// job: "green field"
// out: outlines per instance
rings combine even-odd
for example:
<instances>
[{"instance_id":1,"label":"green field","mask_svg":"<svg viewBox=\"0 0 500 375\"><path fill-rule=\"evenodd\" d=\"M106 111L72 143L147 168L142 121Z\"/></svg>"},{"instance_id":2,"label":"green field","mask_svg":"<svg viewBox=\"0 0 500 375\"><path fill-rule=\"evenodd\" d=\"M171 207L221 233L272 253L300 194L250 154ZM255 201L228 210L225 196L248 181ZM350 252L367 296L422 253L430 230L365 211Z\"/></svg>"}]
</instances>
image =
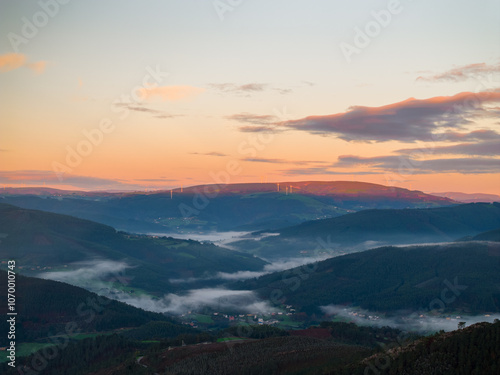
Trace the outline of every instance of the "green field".
<instances>
[{"instance_id":1,"label":"green field","mask_svg":"<svg viewBox=\"0 0 500 375\"><path fill-rule=\"evenodd\" d=\"M54 346L53 344L45 343L23 343L16 346L16 357L22 357L27 356L43 348L47 347ZM1 356L0 357L0 363L9 361L6 357L8 356L7 352L5 352L6 354Z\"/></svg>"},{"instance_id":2,"label":"green field","mask_svg":"<svg viewBox=\"0 0 500 375\"><path fill-rule=\"evenodd\" d=\"M193 315L192 318L197 320L199 323L206 324L212 324L214 323L213 319L209 316L208 315L196 314L197 315Z\"/></svg>"}]
</instances>

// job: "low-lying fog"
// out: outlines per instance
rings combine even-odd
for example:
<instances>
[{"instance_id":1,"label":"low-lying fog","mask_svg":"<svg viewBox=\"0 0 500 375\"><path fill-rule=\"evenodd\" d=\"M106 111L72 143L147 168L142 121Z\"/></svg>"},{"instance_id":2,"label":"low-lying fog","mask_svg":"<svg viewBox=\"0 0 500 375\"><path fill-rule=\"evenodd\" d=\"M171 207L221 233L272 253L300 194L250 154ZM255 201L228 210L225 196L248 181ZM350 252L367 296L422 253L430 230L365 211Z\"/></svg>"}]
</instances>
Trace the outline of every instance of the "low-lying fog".
<instances>
[{"instance_id":1,"label":"low-lying fog","mask_svg":"<svg viewBox=\"0 0 500 375\"><path fill-rule=\"evenodd\" d=\"M96 259L91 261L74 263L69 265L72 269L67 271L45 272L37 276L42 278L62 282L81 287L104 296L124 302L133 306L156 312L179 314L204 307L209 307L227 311L232 310L250 313L268 313L280 310L260 298L252 291L246 290L229 290L223 287L194 289L189 290L182 294L169 293L160 298L153 297L146 295L132 295L123 291L117 287L113 287L114 283L120 283L124 278L124 272L131 266L124 262ZM111 284L109 279L114 280Z\"/></svg>"},{"instance_id":2,"label":"low-lying fog","mask_svg":"<svg viewBox=\"0 0 500 375\"><path fill-rule=\"evenodd\" d=\"M202 242L208 241L213 242L218 244L228 242L233 242L242 239L246 236L252 232L235 231L221 232L217 232L213 232L187 233L146 233L147 235L154 236L163 236L170 237L187 240L194 240Z\"/></svg>"},{"instance_id":3,"label":"low-lying fog","mask_svg":"<svg viewBox=\"0 0 500 375\"><path fill-rule=\"evenodd\" d=\"M429 313L420 312L401 312L390 317L379 317L378 313L360 309L348 308L344 306L332 305L321 306L321 310L328 316L335 317L339 317L359 325L365 325L381 327L386 326L408 331L429 332L433 332L441 330L450 331L457 329L459 322L465 322L467 326L480 322L492 322L496 319L500 319L500 314L487 314L471 316L465 315L433 315Z\"/></svg>"},{"instance_id":4,"label":"low-lying fog","mask_svg":"<svg viewBox=\"0 0 500 375\"><path fill-rule=\"evenodd\" d=\"M153 297L146 295L132 295L115 287L109 282L110 278L115 283L120 283L124 278L126 270L133 267L125 262L96 259L91 261L71 264L68 271L47 272L39 274L41 278L64 282L84 288L105 296L151 311L178 314L207 307L224 312L235 311L247 313L259 313L264 314L279 311L279 308L266 301L260 299L252 290L230 290L223 287L201 288L191 289L181 294L169 293L160 298ZM329 305L320 307L327 316L336 317L361 325L388 326L408 331L432 332L442 330L449 331L457 329L458 323L464 321L467 326L479 322L491 322L495 319L500 319L500 314L469 316L439 316L424 313L408 312L401 313L390 317L377 316L378 313L349 308L342 306ZM259 276L263 274L295 267L322 259L318 258L296 258L286 260L276 261L265 266L264 270L260 272L241 271L234 273L219 273L210 277L194 279L170 280L176 282L185 282L214 279L227 280L240 280Z\"/></svg>"},{"instance_id":5,"label":"low-lying fog","mask_svg":"<svg viewBox=\"0 0 500 375\"><path fill-rule=\"evenodd\" d=\"M203 277L195 278L170 279L169 281L173 283L191 283L199 281L215 280L228 281L235 281L256 278L261 276L267 274L293 268L323 260L330 258L327 255L319 257L301 257L276 260L272 260L264 259L270 262L269 264L265 265L262 271L238 271L233 273L219 272L214 275L208 275Z\"/></svg>"}]
</instances>

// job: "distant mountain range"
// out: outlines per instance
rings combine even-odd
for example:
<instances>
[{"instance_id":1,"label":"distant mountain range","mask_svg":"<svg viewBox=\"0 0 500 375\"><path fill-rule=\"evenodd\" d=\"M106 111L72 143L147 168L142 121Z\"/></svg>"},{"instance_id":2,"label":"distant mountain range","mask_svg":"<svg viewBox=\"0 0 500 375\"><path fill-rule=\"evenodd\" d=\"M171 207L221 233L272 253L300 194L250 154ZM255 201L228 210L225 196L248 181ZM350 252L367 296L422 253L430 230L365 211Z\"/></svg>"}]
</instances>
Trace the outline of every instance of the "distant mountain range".
<instances>
[{"instance_id":1,"label":"distant mountain range","mask_svg":"<svg viewBox=\"0 0 500 375\"><path fill-rule=\"evenodd\" d=\"M500 202L500 196L495 194L473 193L449 192L445 192L441 193L430 193L436 196L448 198L456 201L465 203L480 202Z\"/></svg>"},{"instance_id":2,"label":"distant mountain range","mask_svg":"<svg viewBox=\"0 0 500 375\"><path fill-rule=\"evenodd\" d=\"M340 216L347 213L372 208L420 208L444 206L457 203L450 199L405 189L361 182L313 182L302 182L261 183L217 185L200 185L171 191L126 193L88 192L63 191L46 188L9 188L0 190L1 201L22 207L70 215L110 225L118 229L139 233L167 233L225 231L235 230L248 231L280 228L310 220Z\"/></svg>"}]
</instances>

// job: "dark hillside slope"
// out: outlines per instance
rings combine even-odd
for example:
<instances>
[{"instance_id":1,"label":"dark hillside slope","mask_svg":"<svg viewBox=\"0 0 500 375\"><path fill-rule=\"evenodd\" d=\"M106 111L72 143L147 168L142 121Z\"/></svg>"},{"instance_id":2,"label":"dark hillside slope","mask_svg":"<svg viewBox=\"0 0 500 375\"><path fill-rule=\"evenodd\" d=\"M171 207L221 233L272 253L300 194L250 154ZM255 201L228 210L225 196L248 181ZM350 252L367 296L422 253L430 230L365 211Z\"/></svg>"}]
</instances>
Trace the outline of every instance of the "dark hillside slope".
<instances>
[{"instance_id":1,"label":"dark hillside slope","mask_svg":"<svg viewBox=\"0 0 500 375\"><path fill-rule=\"evenodd\" d=\"M169 279L173 278L194 277L221 272L235 272L239 270L260 270L266 263L259 258L218 247L212 244L204 244L194 241L169 238L155 238L131 235L117 231L111 227L74 217L21 208L0 203L0 229L3 234L0 244L0 260L15 259L18 263L18 270L29 275L35 275L42 271L68 271L82 267L76 262L83 262L109 260L126 263L129 267L125 271L130 286L144 289L151 292L165 293L181 286L181 284L170 284Z\"/></svg>"},{"instance_id":2,"label":"dark hillside slope","mask_svg":"<svg viewBox=\"0 0 500 375\"><path fill-rule=\"evenodd\" d=\"M460 242L455 244L399 247L384 247L328 259L317 263L267 275L235 284L237 288L257 290L262 297L292 305L307 312L320 312L319 307L332 304L359 306L367 310L395 312L399 310L425 311L443 306L433 305L432 301L441 296L444 289L449 288L444 297L448 302L444 305L445 311L459 311L470 313L500 312L500 244L489 242ZM450 296L450 286L458 285Z\"/></svg>"},{"instance_id":3,"label":"dark hillside slope","mask_svg":"<svg viewBox=\"0 0 500 375\"><path fill-rule=\"evenodd\" d=\"M100 296L84 289L60 282L28 277L16 274L16 343L40 340L45 341L50 335L63 334L71 336L83 332L103 332L126 327L137 327L152 321L162 321L175 327L181 333L194 331L184 326L179 325L165 315L146 311L129 305ZM7 285L7 272L0 270L0 280L3 285ZM0 288L0 300L7 301L7 288ZM5 318L0 323L0 329L4 332L8 332L8 324ZM0 308L0 314L4 315L8 312L6 302ZM7 344L7 335L1 335L0 340L0 346Z\"/></svg>"}]
</instances>

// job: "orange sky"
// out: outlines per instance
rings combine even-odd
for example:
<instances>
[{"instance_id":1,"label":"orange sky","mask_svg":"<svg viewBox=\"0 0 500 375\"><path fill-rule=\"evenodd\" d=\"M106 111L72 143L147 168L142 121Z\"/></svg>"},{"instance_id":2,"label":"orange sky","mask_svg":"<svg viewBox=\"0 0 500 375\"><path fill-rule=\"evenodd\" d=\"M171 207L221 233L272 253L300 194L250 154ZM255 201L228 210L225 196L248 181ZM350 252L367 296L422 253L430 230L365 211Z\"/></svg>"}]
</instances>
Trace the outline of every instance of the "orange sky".
<instances>
[{"instance_id":1,"label":"orange sky","mask_svg":"<svg viewBox=\"0 0 500 375\"><path fill-rule=\"evenodd\" d=\"M257 0L221 15L210 5L168 1L144 7L127 0L118 9L111 4L64 4L30 35L23 19L33 22L33 15L43 11L37 3L1 3L0 13L8 15L0 26L0 96L0 186L49 186L62 189L105 190L161 189L215 182L213 175L230 174L229 182L324 180L354 180L404 187L427 192L455 191L500 194L500 132L497 125L500 100L500 5L488 0L469 4L446 1L442 3L401 3L401 11L389 14L390 21L363 45L360 34L374 18L374 12L386 12L386 3L358 5L321 1L313 8L297 0L278 0L271 5ZM356 52L346 57L345 47L348 43Z\"/></svg>"}]
</instances>

